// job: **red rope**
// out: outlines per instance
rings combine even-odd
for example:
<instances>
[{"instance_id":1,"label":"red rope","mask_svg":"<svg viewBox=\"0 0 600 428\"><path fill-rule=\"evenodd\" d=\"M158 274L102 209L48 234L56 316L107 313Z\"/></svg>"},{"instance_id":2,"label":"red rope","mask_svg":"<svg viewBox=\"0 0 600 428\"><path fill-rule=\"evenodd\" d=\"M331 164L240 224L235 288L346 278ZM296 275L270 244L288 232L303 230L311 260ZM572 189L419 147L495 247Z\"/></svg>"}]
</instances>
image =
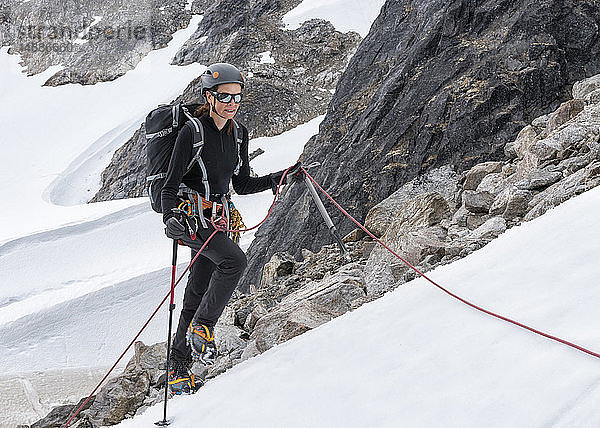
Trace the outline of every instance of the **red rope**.
<instances>
[{"instance_id":1,"label":"red rope","mask_svg":"<svg viewBox=\"0 0 600 428\"><path fill-rule=\"evenodd\" d=\"M484 313L515 325L547 338L571 347L600 359L600 354L568 341L536 329L514 320L478 306L455 294L440 285L427 276L398 254L374 235L364 226L353 217L330 196L308 173L304 168L302 170L313 184L347 217L372 238L421 276L435 286L452 297L473 308Z\"/></svg>"},{"instance_id":2,"label":"red rope","mask_svg":"<svg viewBox=\"0 0 600 428\"><path fill-rule=\"evenodd\" d=\"M168 298L173 294L170 291L162 300L136 335L105 375L86 399L79 407L62 428L67 428L72 421L80 412L118 364L129 350ZM238 230L231 230L224 228L220 228L210 219L215 229L202 246L186 268L174 284L172 288L174 289L180 282L204 249L217 232L221 231L232 232L245 232L257 228L265 222L270 216L278 196L285 177L291 167L285 170L278 184L274 198L272 203L265 218L255 226L251 228ZM172 273L172 279L174 279L175 271L173 268Z\"/></svg>"}]
</instances>

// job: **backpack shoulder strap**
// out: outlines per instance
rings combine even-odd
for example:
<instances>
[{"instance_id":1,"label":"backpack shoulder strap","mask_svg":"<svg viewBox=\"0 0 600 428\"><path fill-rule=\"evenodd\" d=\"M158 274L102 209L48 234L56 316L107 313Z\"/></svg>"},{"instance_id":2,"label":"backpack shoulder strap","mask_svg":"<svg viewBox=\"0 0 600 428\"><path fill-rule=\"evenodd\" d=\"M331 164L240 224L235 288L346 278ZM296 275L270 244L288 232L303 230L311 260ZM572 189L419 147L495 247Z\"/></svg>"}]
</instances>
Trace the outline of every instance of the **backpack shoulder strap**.
<instances>
[{"instance_id":1,"label":"backpack shoulder strap","mask_svg":"<svg viewBox=\"0 0 600 428\"><path fill-rule=\"evenodd\" d=\"M210 200L210 188L207 171L201 156L204 143L204 130L202 124L198 118L193 117L185 124L191 126L193 137L193 149L195 152L186 170L186 174L190 171L196 162L199 164L202 172L202 179L205 190L205 194L204 196L206 200Z\"/></svg>"},{"instance_id":2,"label":"backpack shoulder strap","mask_svg":"<svg viewBox=\"0 0 600 428\"><path fill-rule=\"evenodd\" d=\"M242 142L241 131L239 124L234 120L233 122L234 124L233 131L234 139L236 143L237 148L238 160L236 167L234 171L234 175L238 175L242 164L241 153L241 146Z\"/></svg>"}]
</instances>

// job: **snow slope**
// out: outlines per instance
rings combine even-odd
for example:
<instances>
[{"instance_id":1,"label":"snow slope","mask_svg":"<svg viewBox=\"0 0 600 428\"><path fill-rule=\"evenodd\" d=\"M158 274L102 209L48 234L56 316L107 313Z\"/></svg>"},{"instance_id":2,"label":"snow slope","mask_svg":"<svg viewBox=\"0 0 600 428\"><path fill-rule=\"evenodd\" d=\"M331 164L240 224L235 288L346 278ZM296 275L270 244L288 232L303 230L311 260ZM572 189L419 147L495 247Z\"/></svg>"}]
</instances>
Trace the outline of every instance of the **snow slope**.
<instances>
[{"instance_id":1,"label":"snow slope","mask_svg":"<svg viewBox=\"0 0 600 428\"><path fill-rule=\"evenodd\" d=\"M229 427L462 427L600 427L600 360L478 312L451 298L422 279L417 279L375 301L242 363L210 382L194 396L175 398L169 406L173 428L197 426L200 421L210 421L210 426ZM429 276L476 303L600 352L600 298L598 253L600 249L600 229L596 226L600 212L600 187L560 205L538 219L509 230L484 248L457 262L436 269ZM163 416L160 403L140 416L117 425L122 428L148 427Z\"/></svg>"},{"instance_id":2,"label":"snow slope","mask_svg":"<svg viewBox=\"0 0 600 428\"><path fill-rule=\"evenodd\" d=\"M0 171L0 200L9 207L20 207L36 213L35 221L22 222L22 209L4 209L0 214L0 244L15 238L92 218L97 218L139 201L125 201L67 207L53 205L52 201L66 204L82 202L99 188L101 171L110 160L112 153L130 137L125 131L139 125L147 112L158 105L176 98L190 82L205 69L199 63L183 67L169 64L172 57L197 28L202 16L193 16L187 28L176 32L166 48L153 51L141 60L137 67L114 81L89 85L71 84L58 87L42 87L43 82L62 67L55 66L36 76L26 77L18 63L20 57L7 54L8 47L0 48L0 79L3 83L0 89L0 158L7 160ZM88 164L84 171L74 175L74 161L79 155L79 159L92 148L96 153L96 160ZM74 195L69 191L71 186L85 189L84 197ZM69 177L79 180L85 179L88 183L71 184L71 180L54 180ZM111 132L116 135L107 139Z\"/></svg>"}]
</instances>

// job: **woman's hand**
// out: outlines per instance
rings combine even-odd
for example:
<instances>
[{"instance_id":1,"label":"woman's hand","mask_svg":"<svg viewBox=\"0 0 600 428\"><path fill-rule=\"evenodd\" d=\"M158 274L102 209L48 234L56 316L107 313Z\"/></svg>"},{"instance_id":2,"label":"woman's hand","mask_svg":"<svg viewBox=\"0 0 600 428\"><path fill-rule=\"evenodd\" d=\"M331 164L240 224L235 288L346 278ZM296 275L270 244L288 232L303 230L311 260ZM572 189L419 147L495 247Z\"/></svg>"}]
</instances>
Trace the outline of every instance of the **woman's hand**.
<instances>
[{"instance_id":1,"label":"woman's hand","mask_svg":"<svg viewBox=\"0 0 600 428\"><path fill-rule=\"evenodd\" d=\"M185 236L185 226L174 216L167 218L165 223L166 227L165 228L165 233L169 238L174 239L179 239Z\"/></svg>"},{"instance_id":2,"label":"woman's hand","mask_svg":"<svg viewBox=\"0 0 600 428\"><path fill-rule=\"evenodd\" d=\"M293 181L302 180L303 174L301 162L298 162L291 167L290 167L287 174L282 183L283 184L288 184L290 176ZM282 177L286 170L283 170L278 172L272 173L270 175L272 183L272 190L273 194L276 194L279 183Z\"/></svg>"}]
</instances>

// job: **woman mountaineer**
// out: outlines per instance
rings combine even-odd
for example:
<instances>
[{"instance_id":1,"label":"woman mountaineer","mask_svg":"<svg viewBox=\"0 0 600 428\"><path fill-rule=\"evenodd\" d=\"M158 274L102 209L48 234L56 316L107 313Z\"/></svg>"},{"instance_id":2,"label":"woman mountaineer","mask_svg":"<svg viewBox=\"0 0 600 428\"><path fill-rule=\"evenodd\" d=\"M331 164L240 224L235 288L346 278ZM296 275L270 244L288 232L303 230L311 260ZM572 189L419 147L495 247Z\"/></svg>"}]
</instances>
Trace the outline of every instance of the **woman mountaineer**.
<instances>
[{"instance_id":1,"label":"woman mountaineer","mask_svg":"<svg viewBox=\"0 0 600 428\"><path fill-rule=\"evenodd\" d=\"M178 133L161 196L166 235L191 248L193 257L215 229L211 221L224 226L229 225L228 216L231 207L229 201L229 186L231 181L236 194L249 194L275 188L283 175L282 171L259 177L251 177L248 156L248 130L233 121L242 99L245 78L235 66L225 63L218 63L209 66L202 76L201 92L207 101L192 114L201 122L204 132L204 144L199 158L194 162L194 145L192 128L185 126ZM185 291L182 309L172 349L168 382L171 394L186 394L194 392L201 385L196 383L189 369L192 363L199 360L208 365L213 364L218 354L214 338L214 328L233 292L247 264L246 256L236 243L223 231L219 231L214 236L192 266ZM189 218L181 209L180 187L181 183L202 197L196 199L198 205L197 218ZM191 162L193 167L186 173ZM190 226L190 221L199 227ZM236 142L235 135L242 140Z\"/></svg>"}]
</instances>

